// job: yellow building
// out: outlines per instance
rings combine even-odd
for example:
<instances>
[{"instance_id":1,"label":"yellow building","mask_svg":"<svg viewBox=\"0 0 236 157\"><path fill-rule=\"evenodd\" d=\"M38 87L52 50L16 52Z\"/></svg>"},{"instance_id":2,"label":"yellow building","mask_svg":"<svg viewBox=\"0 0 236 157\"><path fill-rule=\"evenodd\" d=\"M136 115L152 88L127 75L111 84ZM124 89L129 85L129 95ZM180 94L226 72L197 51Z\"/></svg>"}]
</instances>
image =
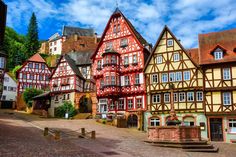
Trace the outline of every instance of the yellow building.
<instances>
[{"instance_id":1,"label":"yellow building","mask_svg":"<svg viewBox=\"0 0 236 157\"><path fill-rule=\"evenodd\" d=\"M199 34L199 47L197 51L199 60L199 64L202 68L204 75L205 107L205 113L207 117L208 130L208 136L210 140L215 141L236 142L236 37L236 29L230 30L219 32L204 34Z\"/></svg>"},{"instance_id":2,"label":"yellow building","mask_svg":"<svg viewBox=\"0 0 236 157\"><path fill-rule=\"evenodd\" d=\"M171 101L171 90L173 90L173 97L174 107L176 111L178 119L183 123L181 125L195 126L196 124L197 126L201 125L202 137L207 138L207 121L206 117L204 113L204 109L203 74L196 62L190 56L167 26L165 26L156 44L153 49L152 53L149 58L145 67L145 71L147 91L147 99L148 109L144 116L144 125L146 130L148 126L164 126L169 117L169 113L171 105L170 103ZM169 87L175 87L172 89Z\"/></svg>"}]
</instances>

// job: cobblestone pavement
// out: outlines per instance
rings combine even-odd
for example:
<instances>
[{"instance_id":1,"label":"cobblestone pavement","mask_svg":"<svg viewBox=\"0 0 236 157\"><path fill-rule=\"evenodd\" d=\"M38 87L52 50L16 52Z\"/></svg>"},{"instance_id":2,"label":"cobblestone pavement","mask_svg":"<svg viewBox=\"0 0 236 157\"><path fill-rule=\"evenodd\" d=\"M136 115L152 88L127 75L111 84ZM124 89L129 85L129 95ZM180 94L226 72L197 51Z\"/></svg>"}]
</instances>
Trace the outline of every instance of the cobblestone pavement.
<instances>
[{"instance_id":1,"label":"cobblestone pavement","mask_svg":"<svg viewBox=\"0 0 236 157\"><path fill-rule=\"evenodd\" d=\"M147 134L140 131L134 129L118 128L98 123L93 120L68 120L49 118L51 119L39 118L38 116L30 115L23 114L14 112L14 115L6 115L9 117L13 117L21 120L13 120L16 121L22 121L19 123L25 123L30 126L40 128L37 130L32 128L34 136L38 135L38 139L42 140L41 144L47 147L47 152L57 152L58 154L62 152L55 151L58 149L68 149L70 153L78 153L73 148L78 148L78 151L82 153L84 152L87 156L95 156L95 154L102 156L119 157L117 156L126 157L134 156L137 157L184 157L236 157L236 144L214 143L214 145L219 147L220 151L217 153L205 153L187 152L183 152L181 149L167 148L152 146L150 144L143 142L147 137ZM39 130L45 127L48 127L52 129L62 130L65 133L67 133L80 130L80 128L86 128L87 132L88 131L96 130L96 140L77 138L76 136L73 138L69 138L63 135L61 140L57 141L46 139L42 136L42 131ZM34 145L35 139L31 137L27 139L22 138L23 142L25 139L30 144L27 146ZM4 112L0 111L0 115L1 120L0 124L1 126L3 120L1 116ZM8 137L1 137L1 131L0 133L0 140L3 140ZM38 150L43 150L44 146L40 146ZM50 151L49 145L55 146ZM7 147L5 147L5 152L7 152ZM0 152L2 152L2 148L0 147ZM64 144L63 148L59 147ZM23 122L22 120L26 121L28 122ZM86 154L87 152L91 154ZM14 150L13 148L10 150Z\"/></svg>"}]
</instances>

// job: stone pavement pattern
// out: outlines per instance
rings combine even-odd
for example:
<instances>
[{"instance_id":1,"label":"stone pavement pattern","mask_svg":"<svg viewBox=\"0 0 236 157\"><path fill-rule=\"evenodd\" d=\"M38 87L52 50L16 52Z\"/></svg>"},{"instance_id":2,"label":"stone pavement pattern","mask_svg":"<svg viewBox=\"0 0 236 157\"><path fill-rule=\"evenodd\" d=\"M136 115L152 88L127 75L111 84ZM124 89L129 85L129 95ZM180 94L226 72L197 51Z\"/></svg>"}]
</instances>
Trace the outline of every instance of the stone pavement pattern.
<instances>
[{"instance_id":1,"label":"stone pavement pattern","mask_svg":"<svg viewBox=\"0 0 236 157\"><path fill-rule=\"evenodd\" d=\"M21 143L27 147L32 146L36 142L33 136L37 136L37 140L44 141L38 146L40 150L44 150L45 145L46 146L46 150L52 154L55 153L59 153L54 156L58 156L62 152L66 153L65 150L68 150L68 157L73 152L75 157L77 153L84 153L88 156L104 156L119 157L117 156L126 157L132 156L139 157L202 157L236 157L236 145L234 144L214 143L214 145L218 146L220 149L219 153L204 153L188 152L184 152L180 149L157 147L151 145L142 141L147 138L147 134L134 129L118 128L97 123L93 120L74 120L52 119L39 118L38 116L21 114L19 113L15 113L12 115L6 115L11 118L21 119L21 120L15 120L11 119L11 121L17 121L21 123L28 123L27 125L34 126L41 128L47 127L62 130L68 132L75 130L76 131L83 127L89 131L96 130L96 139L94 140L89 139L73 138L74 139L63 138L59 141L55 141L42 137L42 131L34 129L30 138L26 138L23 141L25 140L31 144L27 144L23 142ZM1 118L2 112L0 110L1 126L4 119ZM0 140L2 141L4 139L0 133ZM49 145L53 145L52 150L51 149ZM22 119L29 121L25 122ZM19 134L14 136L20 136ZM7 146L6 148L5 153L7 150ZM78 152L77 150L73 148L77 148ZM1 153L2 151L0 147Z\"/></svg>"}]
</instances>

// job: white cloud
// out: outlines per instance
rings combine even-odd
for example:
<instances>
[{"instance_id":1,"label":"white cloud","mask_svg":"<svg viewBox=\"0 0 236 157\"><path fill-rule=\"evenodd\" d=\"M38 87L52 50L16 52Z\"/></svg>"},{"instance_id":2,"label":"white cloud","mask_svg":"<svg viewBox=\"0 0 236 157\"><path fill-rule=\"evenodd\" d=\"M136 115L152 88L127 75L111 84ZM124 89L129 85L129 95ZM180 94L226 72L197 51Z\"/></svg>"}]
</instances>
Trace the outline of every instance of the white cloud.
<instances>
[{"instance_id":1,"label":"white cloud","mask_svg":"<svg viewBox=\"0 0 236 157\"><path fill-rule=\"evenodd\" d=\"M188 48L197 46L197 38L199 33L203 33L225 29L228 29L228 26L236 24L236 3L232 0L186 0L151 0L147 1L143 0L118 0L119 6L120 9L123 13L132 23L139 32L150 42L154 44L158 38L165 24L167 24L176 36L180 40L184 47ZM17 0L13 2L8 2L9 10L13 10L9 12L8 21L8 25L18 25L20 27L24 24L31 15L31 11L35 11L40 22L41 27L53 27L47 25L48 18L53 18L60 21L64 24L86 27L92 27L101 35L109 18L116 7L116 0L68 0L57 5L53 3L53 0L48 1L44 0Z\"/></svg>"}]
</instances>

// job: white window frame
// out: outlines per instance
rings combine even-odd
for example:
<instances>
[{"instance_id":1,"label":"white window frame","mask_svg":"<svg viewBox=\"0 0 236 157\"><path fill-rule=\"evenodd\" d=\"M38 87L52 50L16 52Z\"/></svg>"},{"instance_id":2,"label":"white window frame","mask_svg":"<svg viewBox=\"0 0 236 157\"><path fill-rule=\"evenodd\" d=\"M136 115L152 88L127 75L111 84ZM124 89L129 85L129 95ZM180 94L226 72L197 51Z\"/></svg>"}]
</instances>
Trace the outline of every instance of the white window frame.
<instances>
[{"instance_id":1,"label":"white window frame","mask_svg":"<svg viewBox=\"0 0 236 157\"><path fill-rule=\"evenodd\" d=\"M215 60L219 60L223 59L223 51L218 49L214 52L214 56Z\"/></svg>"},{"instance_id":2,"label":"white window frame","mask_svg":"<svg viewBox=\"0 0 236 157\"><path fill-rule=\"evenodd\" d=\"M164 83L168 82L168 74L166 73L162 73L162 82Z\"/></svg>"},{"instance_id":3,"label":"white window frame","mask_svg":"<svg viewBox=\"0 0 236 157\"><path fill-rule=\"evenodd\" d=\"M223 79L226 80L231 80L231 77L230 68L224 68L223 71Z\"/></svg>"},{"instance_id":4,"label":"white window frame","mask_svg":"<svg viewBox=\"0 0 236 157\"><path fill-rule=\"evenodd\" d=\"M158 75L156 74L152 74L152 82L153 84L158 83Z\"/></svg>"},{"instance_id":5,"label":"white window frame","mask_svg":"<svg viewBox=\"0 0 236 157\"><path fill-rule=\"evenodd\" d=\"M164 93L164 101L165 103L169 103L170 101L170 93Z\"/></svg>"},{"instance_id":6,"label":"white window frame","mask_svg":"<svg viewBox=\"0 0 236 157\"><path fill-rule=\"evenodd\" d=\"M191 72L189 71L184 71L184 80L186 81L190 80L191 76Z\"/></svg>"},{"instance_id":7,"label":"white window frame","mask_svg":"<svg viewBox=\"0 0 236 157\"><path fill-rule=\"evenodd\" d=\"M137 54L133 54L133 63L137 63Z\"/></svg>"},{"instance_id":8,"label":"white window frame","mask_svg":"<svg viewBox=\"0 0 236 157\"><path fill-rule=\"evenodd\" d=\"M109 108L110 110L114 110L115 109L115 105L113 101L111 101Z\"/></svg>"},{"instance_id":9,"label":"white window frame","mask_svg":"<svg viewBox=\"0 0 236 157\"><path fill-rule=\"evenodd\" d=\"M111 85L116 85L116 81L115 76L111 76Z\"/></svg>"},{"instance_id":10,"label":"white window frame","mask_svg":"<svg viewBox=\"0 0 236 157\"><path fill-rule=\"evenodd\" d=\"M203 101L203 92L201 91L197 91L196 94L196 100L199 101Z\"/></svg>"},{"instance_id":11,"label":"white window frame","mask_svg":"<svg viewBox=\"0 0 236 157\"><path fill-rule=\"evenodd\" d=\"M185 94L184 92L180 92L179 95L179 102L185 102L186 99ZM183 99L180 98L183 96Z\"/></svg>"},{"instance_id":12,"label":"white window frame","mask_svg":"<svg viewBox=\"0 0 236 157\"><path fill-rule=\"evenodd\" d=\"M175 79L177 81L182 81L182 72L176 72Z\"/></svg>"},{"instance_id":13,"label":"white window frame","mask_svg":"<svg viewBox=\"0 0 236 157\"><path fill-rule=\"evenodd\" d=\"M126 38L124 38L120 40L120 46L123 47L128 46L128 39Z\"/></svg>"},{"instance_id":14,"label":"white window frame","mask_svg":"<svg viewBox=\"0 0 236 157\"><path fill-rule=\"evenodd\" d=\"M151 117L150 120L150 126L154 126L154 127L159 126L160 126L160 119L155 117ZM153 124L154 125L152 125L152 124ZM158 126L158 124L159 124L159 125Z\"/></svg>"},{"instance_id":15,"label":"white window frame","mask_svg":"<svg viewBox=\"0 0 236 157\"><path fill-rule=\"evenodd\" d=\"M113 43L112 42L108 42L107 41L105 50L109 50L112 49L113 45Z\"/></svg>"},{"instance_id":16,"label":"white window frame","mask_svg":"<svg viewBox=\"0 0 236 157\"><path fill-rule=\"evenodd\" d=\"M157 64L161 64L163 61L162 55L158 55L156 58L156 62Z\"/></svg>"},{"instance_id":17,"label":"white window frame","mask_svg":"<svg viewBox=\"0 0 236 157\"><path fill-rule=\"evenodd\" d=\"M142 108L142 98L136 98L136 104L137 108Z\"/></svg>"},{"instance_id":18,"label":"white window frame","mask_svg":"<svg viewBox=\"0 0 236 157\"><path fill-rule=\"evenodd\" d=\"M175 72L170 72L169 75L169 81L171 82L175 82ZM172 81L171 79L172 77Z\"/></svg>"},{"instance_id":19,"label":"white window frame","mask_svg":"<svg viewBox=\"0 0 236 157\"><path fill-rule=\"evenodd\" d=\"M129 65L129 56L124 56L124 65Z\"/></svg>"},{"instance_id":20,"label":"white window frame","mask_svg":"<svg viewBox=\"0 0 236 157\"><path fill-rule=\"evenodd\" d=\"M194 92L187 92L187 101L189 102L193 102L194 100Z\"/></svg>"},{"instance_id":21,"label":"white window frame","mask_svg":"<svg viewBox=\"0 0 236 157\"><path fill-rule=\"evenodd\" d=\"M231 97L232 98L231 92L223 92L223 103L225 106L232 105Z\"/></svg>"},{"instance_id":22,"label":"white window frame","mask_svg":"<svg viewBox=\"0 0 236 157\"><path fill-rule=\"evenodd\" d=\"M124 99L119 99L118 110L123 110L124 108ZM121 102L122 102L122 103L121 104Z\"/></svg>"},{"instance_id":23,"label":"white window frame","mask_svg":"<svg viewBox=\"0 0 236 157\"><path fill-rule=\"evenodd\" d=\"M229 132L232 133L236 133L236 118L232 118L228 119Z\"/></svg>"},{"instance_id":24,"label":"white window frame","mask_svg":"<svg viewBox=\"0 0 236 157\"><path fill-rule=\"evenodd\" d=\"M174 45L174 40L172 39L167 39L167 47L170 47Z\"/></svg>"},{"instance_id":25,"label":"white window frame","mask_svg":"<svg viewBox=\"0 0 236 157\"><path fill-rule=\"evenodd\" d=\"M129 76L124 76L125 84L125 86L131 85L130 84Z\"/></svg>"},{"instance_id":26,"label":"white window frame","mask_svg":"<svg viewBox=\"0 0 236 157\"><path fill-rule=\"evenodd\" d=\"M152 103L160 103L161 101L161 95L159 94L154 94L156 95L152 95Z\"/></svg>"},{"instance_id":27,"label":"white window frame","mask_svg":"<svg viewBox=\"0 0 236 157\"><path fill-rule=\"evenodd\" d=\"M180 54L178 53L174 53L173 58L174 63L175 62L180 61Z\"/></svg>"},{"instance_id":28,"label":"white window frame","mask_svg":"<svg viewBox=\"0 0 236 157\"><path fill-rule=\"evenodd\" d=\"M174 102L178 102L178 93L174 93L173 97L174 95Z\"/></svg>"},{"instance_id":29,"label":"white window frame","mask_svg":"<svg viewBox=\"0 0 236 157\"><path fill-rule=\"evenodd\" d=\"M140 84L140 81L139 74L135 74L135 84Z\"/></svg>"},{"instance_id":30,"label":"white window frame","mask_svg":"<svg viewBox=\"0 0 236 157\"><path fill-rule=\"evenodd\" d=\"M133 99L129 99L127 100L128 104L128 109L133 109L134 105L133 107ZM132 103L131 104L131 102L132 102Z\"/></svg>"}]
</instances>

